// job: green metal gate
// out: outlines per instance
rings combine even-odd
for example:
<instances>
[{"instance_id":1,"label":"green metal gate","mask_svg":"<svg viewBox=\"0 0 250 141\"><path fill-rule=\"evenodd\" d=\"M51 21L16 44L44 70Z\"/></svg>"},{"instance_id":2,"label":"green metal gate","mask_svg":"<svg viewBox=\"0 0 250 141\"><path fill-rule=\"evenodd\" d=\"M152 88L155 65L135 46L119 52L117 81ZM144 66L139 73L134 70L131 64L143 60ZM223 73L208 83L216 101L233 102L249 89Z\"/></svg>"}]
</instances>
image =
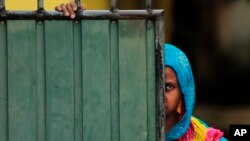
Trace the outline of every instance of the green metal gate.
<instances>
[{"instance_id":1,"label":"green metal gate","mask_svg":"<svg viewBox=\"0 0 250 141\"><path fill-rule=\"evenodd\" d=\"M163 76L161 48L164 42L164 36L163 10L116 10L116 1L111 2L113 6L112 10L86 11L77 13L76 20L70 20L58 12L44 11L41 6L41 0L37 11L4 11L4 1L0 1L0 141L157 141L164 140ZM150 0L145 2L149 4Z\"/></svg>"}]
</instances>

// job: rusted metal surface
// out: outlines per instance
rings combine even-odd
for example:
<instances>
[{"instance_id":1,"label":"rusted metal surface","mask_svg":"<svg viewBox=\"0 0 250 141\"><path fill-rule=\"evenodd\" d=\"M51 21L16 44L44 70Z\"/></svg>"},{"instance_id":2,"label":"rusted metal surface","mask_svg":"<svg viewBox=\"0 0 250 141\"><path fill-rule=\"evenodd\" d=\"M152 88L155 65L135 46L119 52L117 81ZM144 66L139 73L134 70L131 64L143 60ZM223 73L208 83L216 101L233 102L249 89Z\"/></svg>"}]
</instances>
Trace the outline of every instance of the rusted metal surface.
<instances>
[{"instance_id":1,"label":"rusted metal surface","mask_svg":"<svg viewBox=\"0 0 250 141\"><path fill-rule=\"evenodd\" d=\"M156 60L155 58L156 64L156 85L157 103L157 126L157 137L158 141L165 141L165 115L164 96L164 73L163 52L163 48L165 41L164 30L165 32L164 23L164 13L163 13L156 17L155 22L155 29L156 33L155 42L155 48L156 56L155 54Z\"/></svg>"}]
</instances>

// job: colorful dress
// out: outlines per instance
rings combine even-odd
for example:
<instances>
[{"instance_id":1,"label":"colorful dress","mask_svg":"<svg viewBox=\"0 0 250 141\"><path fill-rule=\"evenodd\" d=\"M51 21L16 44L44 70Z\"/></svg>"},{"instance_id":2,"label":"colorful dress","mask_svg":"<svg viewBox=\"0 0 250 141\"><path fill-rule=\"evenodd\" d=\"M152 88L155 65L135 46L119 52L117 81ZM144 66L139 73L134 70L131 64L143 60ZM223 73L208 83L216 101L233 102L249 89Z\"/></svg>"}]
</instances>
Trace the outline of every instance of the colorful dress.
<instances>
[{"instance_id":1,"label":"colorful dress","mask_svg":"<svg viewBox=\"0 0 250 141\"><path fill-rule=\"evenodd\" d=\"M164 52L164 63L165 67L170 67L175 71L181 91L183 96L183 100L185 104L184 110L182 110L186 112L181 113L181 117L179 120L165 135L166 141L227 141L223 136L223 132L217 129L210 127L209 127L202 121L197 118L192 116L193 111L195 102L195 87L194 80L191 67L189 61L187 57L181 50L174 46L169 44L165 44L163 52Z\"/></svg>"}]
</instances>

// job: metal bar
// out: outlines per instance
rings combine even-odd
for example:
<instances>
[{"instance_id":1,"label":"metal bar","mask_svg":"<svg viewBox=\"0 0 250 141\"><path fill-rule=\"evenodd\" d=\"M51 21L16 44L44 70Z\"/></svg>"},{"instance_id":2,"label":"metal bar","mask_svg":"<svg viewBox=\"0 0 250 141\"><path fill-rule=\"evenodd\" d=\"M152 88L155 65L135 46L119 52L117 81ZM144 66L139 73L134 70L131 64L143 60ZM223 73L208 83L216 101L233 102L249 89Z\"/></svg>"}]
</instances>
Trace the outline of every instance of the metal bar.
<instances>
[{"instance_id":1,"label":"metal bar","mask_svg":"<svg viewBox=\"0 0 250 141\"><path fill-rule=\"evenodd\" d=\"M146 8L148 9L152 9L152 0L146 0Z\"/></svg>"},{"instance_id":2,"label":"metal bar","mask_svg":"<svg viewBox=\"0 0 250 141\"><path fill-rule=\"evenodd\" d=\"M44 1L42 0L38 0L38 9L44 9Z\"/></svg>"},{"instance_id":3,"label":"metal bar","mask_svg":"<svg viewBox=\"0 0 250 141\"><path fill-rule=\"evenodd\" d=\"M155 48L156 58L156 85L157 103L157 124L156 122L157 130L157 141L165 141L165 115L164 96L164 72L163 53L163 47L165 42L164 31L165 33L164 26L165 28L164 21L164 12L157 17L155 25L156 36L155 39L155 44L156 50Z\"/></svg>"},{"instance_id":4,"label":"metal bar","mask_svg":"<svg viewBox=\"0 0 250 141\"><path fill-rule=\"evenodd\" d=\"M156 35L156 39L161 47L163 47L163 46L165 43L165 35L164 37L165 33L164 33L165 31L164 12L163 12L158 16L157 17L155 27L157 31Z\"/></svg>"},{"instance_id":5,"label":"metal bar","mask_svg":"<svg viewBox=\"0 0 250 141\"><path fill-rule=\"evenodd\" d=\"M148 108L147 117L148 115L147 122L147 128L148 136L147 141L157 141L156 136L156 93L155 70L156 72L155 67L155 38L154 33L155 35L154 23L150 20L149 19L146 23L146 36L147 58L146 56L147 68L146 70L147 74L147 110Z\"/></svg>"},{"instance_id":6,"label":"metal bar","mask_svg":"<svg viewBox=\"0 0 250 141\"><path fill-rule=\"evenodd\" d=\"M36 25L36 33L37 39L36 37L37 47L37 53L36 51L37 57L37 98L37 118L38 122L37 123L38 128L37 137L38 135L37 141L45 141L46 139L46 134L45 136L46 130L45 123L45 110L46 105L45 98L46 92L45 87L46 83L45 76L45 49L44 28L44 24L40 21L38 21Z\"/></svg>"},{"instance_id":7,"label":"metal bar","mask_svg":"<svg viewBox=\"0 0 250 141\"><path fill-rule=\"evenodd\" d=\"M80 9L81 4L81 0L75 0L75 1L77 5L78 9ZM83 0L82 1L83 3Z\"/></svg>"},{"instance_id":8,"label":"metal bar","mask_svg":"<svg viewBox=\"0 0 250 141\"><path fill-rule=\"evenodd\" d=\"M87 11L77 13L75 20L82 19L94 19L92 20L99 19L108 19L112 20L127 19L153 19L157 17L162 14L164 10L154 10L150 12L146 10L119 10L115 13L108 10L85 10ZM39 20L51 20L49 19L58 20L62 20L71 19L68 17L64 16L62 12L52 11L9 11L11 12L5 11L1 11L0 14L0 19L6 20L9 19L17 19L28 20L32 19Z\"/></svg>"},{"instance_id":9,"label":"metal bar","mask_svg":"<svg viewBox=\"0 0 250 141\"><path fill-rule=\"evenodd\" d=\"M7 25L8 24L1 20L0 25L0 65L0 105L0 114L1 112L0 119L0 140L3 141L8 141L8 89L7 91L8 85L8 71L7 46L7 33L6 29Z\"/></svg>"},{"instance_id":10,"label":"metal bar","mask_svg":"<svg viewBox=\"0 0 250 141\"><path fill-rule=\"evenodd\" d=\"M117 10L117 6L118 0L111 0L111 11L113 11Z\"/></svg>"},{"instance_id":11,"label":"metal bar","mask_svg":"<svg viewBox=\"0 0 250 141\"><path fill-rule=\"evenodd\" d=\"M75 107L75 130L75 140L73 141L82 141L83 139L83 130L82 132L83 126L82 128L83 122L83 115L82 91L82 75L81 71L82 65L82 61L81 63L82 58L81 51L82 53L81 42L81 25L77 20L73 25L73 39L74 45L73 49L74 57L73 62L74 60L74 69L73 67L74 73L74 89Z\"/></svg>"},{"instance_id":12,"label":"metal bar","mask_svg":"<svg viewBox=\"0 0 250 141\"><path fill-rule=\"evenodd\" d=\"M4 10L5 8L5 0L0 0L0 11Z\"/></svg>"},{"instance_id":13,"label":"metal bar","mask_svg":"<svg viewBox=\"0 0 250 141\"><path fill-rule=\"evenodd\" d=\"M113 20L110 24L110 30L109 32L113 34L110 34L110 47L111 65L111 77L110 75L111 79L111 114L111 125L112 141L119 141L120 135L120 130L119 125L120 121L119 116L119 67L118 69L119 63L119 58L118 54L119 52L118 47L119 49L118 42L118 22L114 21Z\"/></svg>"}]
</instances>

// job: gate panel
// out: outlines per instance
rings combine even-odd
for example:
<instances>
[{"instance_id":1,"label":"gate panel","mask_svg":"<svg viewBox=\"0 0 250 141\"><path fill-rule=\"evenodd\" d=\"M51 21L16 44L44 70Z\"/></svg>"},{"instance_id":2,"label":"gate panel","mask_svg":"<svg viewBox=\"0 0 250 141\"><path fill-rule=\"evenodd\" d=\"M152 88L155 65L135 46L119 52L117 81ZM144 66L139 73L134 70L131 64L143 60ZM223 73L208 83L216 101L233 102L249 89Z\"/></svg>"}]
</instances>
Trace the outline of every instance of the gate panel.
<instances>
[{"instance_id":1,"label":"gate panel","mask_svg":"<svg viewBox=\"0 0 250 141\"><path fill-rule=\"evenodd\" d=\"M120 103L120 141L134 141L147 140L147 78L146 74L147 70L146 65L146 28L144 20L120 20L119 23L119 81Z\"/></svg>"},{"instance_id":2,"label":"gate panel","mask_svg":"<svg viewBox=\"0 0 250 141\"><path fill-rule=\"evenodd\" d=\"M96 141L100 140L105 141L111 141L111 131L110 98L110 62L110 57L109 24L109 20L87 20L82 22L82 65L83 101L83 141Z\"/></svg>"},{"instance_id":3,"label":"gate panel","mask_svg":"<svg viewBox=\"0 0 250 141\"><path fill-rule=\"evenodd\" d=\"M73 26L71 21L45 21L45 37L46 73L46 141L68 141L74 139L74 106L73 67Z\"/></svg>"},{"instance_id":4,"label":"gate panel","mask_svg":"<svg viewBox=\"0 0 250 141\"><path fill-rule=\"evenodd\" d=\"M9 141L18 141L22 140L29 141L37 141L37 106L36 83L37 79L36 68L36 24L34 20L26 21L14 20L12 21L8 21L7 23L8 61L8 125L9 123L8 129Z\"/></svg>"},{"instance_id":5,"label":"gate panel","mask_svg":"<svg viewBox=\"0 0 250 141\"><path fill-rule=\"evenodd\" d=\"M41 11L30 12L8 12L0 10L0 25L0 131L0 141L95 141L99 140L108 141L164 141L164 133L163 78L162 58L161 54L163 23L163 13L159 10L149 12L145 10L91 11L87 10L83 13L78 13L75 20L66 20L62 13Z\"/></svg>"}]
</instances>

